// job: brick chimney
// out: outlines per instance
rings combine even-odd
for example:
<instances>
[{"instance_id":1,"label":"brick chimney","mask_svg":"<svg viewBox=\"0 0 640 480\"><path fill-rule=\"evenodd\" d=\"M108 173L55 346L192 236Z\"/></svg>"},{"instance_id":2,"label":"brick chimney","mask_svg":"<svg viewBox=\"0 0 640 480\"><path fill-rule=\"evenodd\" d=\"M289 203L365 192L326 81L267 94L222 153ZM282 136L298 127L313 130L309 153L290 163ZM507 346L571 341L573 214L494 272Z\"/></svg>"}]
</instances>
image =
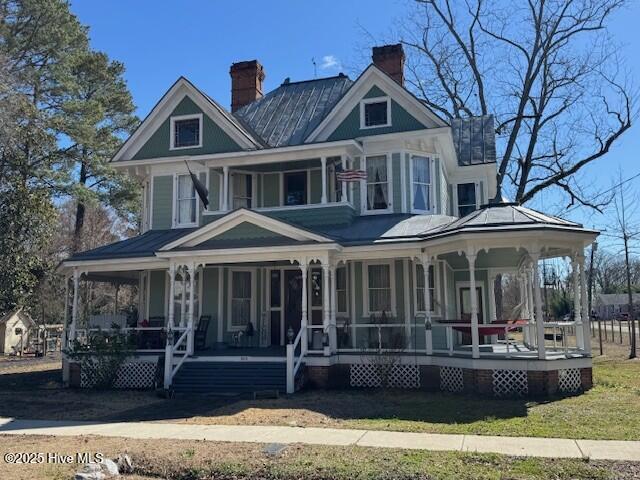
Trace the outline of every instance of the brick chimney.
<instances>
[{"instance_id":1,"label":"brick chimney","mask_svg":"<svg viewBox=\"0 0 640 480\"><path fill-rule=\"evenodd\" d=\"M230 72L232 86L231 91L231 111L233 112L246 105L262 97L263 95L263 82L265 75L262 65L256 60L235 63L231 65Z\"/></svg>"},{"instance_id":2,"label":"brick chimney","mask_svg":"<svg viewBox=\"0 0 640 480\"><path fill-rule=\"evenodd\" d=\"M401 44L395 44L391 45L377 46L372 48L372 60L374 64L401 85L404 85L404 67L405 55Z\"/></svg>"}]
</instances>

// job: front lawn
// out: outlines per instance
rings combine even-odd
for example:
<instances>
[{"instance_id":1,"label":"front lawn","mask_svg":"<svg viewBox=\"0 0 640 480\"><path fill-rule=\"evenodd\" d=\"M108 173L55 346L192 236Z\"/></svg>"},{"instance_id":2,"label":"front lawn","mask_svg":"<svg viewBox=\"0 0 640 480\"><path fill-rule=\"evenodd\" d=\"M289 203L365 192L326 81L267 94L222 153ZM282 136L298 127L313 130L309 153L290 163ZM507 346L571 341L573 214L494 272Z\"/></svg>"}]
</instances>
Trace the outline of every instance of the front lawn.
<instances>
[{"instance_id":1,"label":"front lawn","mask_svg":"<svg viewBox=\"0 0 640 480\"><path fill-rule=\"evenodd\" d=\"M195 397L183 396L170 400L161 399L152 392L100 392L63 389L60 384L59 363L48 366L39 362L33 367L18 368L19 362L0 365L0 416L42 419L115 421L144 420L209 424L286 425L444 433L461 433L514 436L536 436L595 439L640 440L640 360L626 361L626 348L608 344L605 357L597 357L594 362L594 389L581 395L540 402L519 400L495 400L465 395L453 395L403 391L310 391L274 400L248 400L220 397Z\"/></svg>"},{"instance_id":2,"label":"front lawn","mask_svg":"<svg viewBox=\"0 0 640 480\"><path fill-rule=\"evenodd\" d=\"M453 480L490 479L520 479L524 480L571 479L621 480L637 478L640 465L628 462L593 462L581 460L521 458L494 455L451 452L431 452L353 447L329 447L290 445L277 457L268 456L263 451L264 445L170 440L126 440L112 438L84 437L0 436L0 454L7 452L36 452L70 454L78 452L102 453L112 458L120 453L128 453L132 459L136 475L124 476L123 480L140 480L158 478L174 480L225 479L269 479L292 480L301 478L319 480L449 479ZM39 480L61 480L70 478L78 465L9 465L0 463L0 478Z\"/></svg>"}]
</instances>

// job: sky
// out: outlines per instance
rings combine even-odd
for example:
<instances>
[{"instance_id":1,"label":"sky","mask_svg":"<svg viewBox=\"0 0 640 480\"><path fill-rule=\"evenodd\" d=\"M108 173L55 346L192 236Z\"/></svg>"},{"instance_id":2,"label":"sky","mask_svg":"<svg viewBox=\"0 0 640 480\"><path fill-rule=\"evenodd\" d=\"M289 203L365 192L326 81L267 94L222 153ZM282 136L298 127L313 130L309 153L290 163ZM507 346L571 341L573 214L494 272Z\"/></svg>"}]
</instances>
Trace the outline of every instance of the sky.
<instances>
[{"instance_id":1,"label":"sky","mask_svg":"<svg viewBox=\"0 0 640 480\"><path fill-rule=\"evenodd\" d=\"M89 29L92 46L107 53L113 59L123 62L126 67L126 78L140 117L144 117L179 76L183 75L224 106L230 105L230 65L237 61L258 59L266 70L265 91L273 90L288 77L293 81L333 75L343 71L353 78L369 63L369 47L378 39L387 39L395 21L402 18L407 9L407 0L342 0L336 2L268 0L270 2L246 1L184 0L180 1L156 0L112 0L106 1L74 0L71 9ZM637 153L640 149L640 127L634 126L607 157L589 166L581 175L580 180L594 191L606 190L615 182L619 169L624 180L640 172L640 164ZM611 19L610 31L621 46L621 54L635 79L636 86L640 86L640 36L636 33L640 12L640 2L632 0L631 6ZM568 213L569 217L591 227L611 230L612 212L601 215L584 208L575 208ZM531 203L532 207L554 214L563 213L554 194L543 194ZM640 191L640 176L627 185Z\"/></svg>"}]
</instances>

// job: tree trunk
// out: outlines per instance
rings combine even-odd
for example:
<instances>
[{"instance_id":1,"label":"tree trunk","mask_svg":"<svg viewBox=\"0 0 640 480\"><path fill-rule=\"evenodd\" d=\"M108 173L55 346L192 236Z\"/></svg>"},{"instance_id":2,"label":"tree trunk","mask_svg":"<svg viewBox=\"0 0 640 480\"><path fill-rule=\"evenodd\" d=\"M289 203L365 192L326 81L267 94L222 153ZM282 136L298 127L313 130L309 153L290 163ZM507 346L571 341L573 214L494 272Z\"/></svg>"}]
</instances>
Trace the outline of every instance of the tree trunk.
<instances>
[{"instance_id":1,"label":"tree trunk","mask_svg":"<svg viewBox=\"0 0 640 480\"><path fill-rule=\"evenodd\" d=\"M73 236L72 253L76 253L82 250L82 233L86 210L86 206L82 200L78 199L77 202L75 222ZM82 186L86 185L87 177L87 171L85 162L81 162L79 181Z\"/></svg>"},{"instance_id":2,"label":"tree trunk","mask_svg":"<svg viewBox=\"0 0 640 480\"><path fill-rule=\"evenodd\" d=\"M628 299L628 322L631 322L630 347L629 359L636 358L636 331L635 318L633 304L633 296L631 288L631 280L628 245L628 237L626 233L624 233L625 262Z\"/></svg>"}]
</instances>

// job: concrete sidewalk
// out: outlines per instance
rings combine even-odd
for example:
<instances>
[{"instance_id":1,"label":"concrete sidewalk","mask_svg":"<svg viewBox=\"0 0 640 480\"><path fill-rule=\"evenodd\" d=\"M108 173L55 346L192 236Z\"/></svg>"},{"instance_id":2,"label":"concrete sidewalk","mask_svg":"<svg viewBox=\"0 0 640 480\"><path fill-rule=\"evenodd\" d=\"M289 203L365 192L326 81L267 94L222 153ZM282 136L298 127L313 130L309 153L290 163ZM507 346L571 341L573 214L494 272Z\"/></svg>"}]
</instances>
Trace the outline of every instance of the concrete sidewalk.
<instances>
[{"instance_id":1,"label":"concrete sidewalk","mask_svg":"<svg viewBox=\"0 0 640 480\"><path fill-rule=\"evenodd\" d=\"M640 441L581 440L546 438L435 434L344 429L264 426L204 425L142 422L106 423L35 420L23 420L0 417L0 435L37 435L70 436L90 435L144 439L158 439L199 440L226 442L279 443L285 444L296 443L341 446L359 446L363 447L494 453L517 456L560 458L586 458L602 460L640 461Z\"/></svg>"}]
</instances>

